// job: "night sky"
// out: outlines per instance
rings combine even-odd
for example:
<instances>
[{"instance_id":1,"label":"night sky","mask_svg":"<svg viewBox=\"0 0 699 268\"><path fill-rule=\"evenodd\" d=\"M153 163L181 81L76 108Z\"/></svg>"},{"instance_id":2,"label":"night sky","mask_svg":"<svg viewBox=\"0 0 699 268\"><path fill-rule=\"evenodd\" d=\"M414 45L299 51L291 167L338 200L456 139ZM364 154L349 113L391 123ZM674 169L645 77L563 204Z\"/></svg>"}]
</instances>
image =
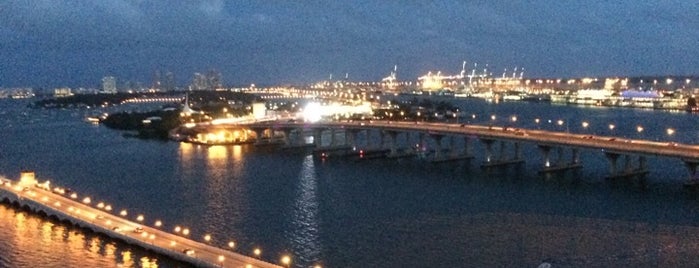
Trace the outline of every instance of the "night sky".
<instances>
[{"instance_id":1,"label":"night sky","mask_svg":"<svg viewBox=\"0 0 699 268\"><path fill-rule=\"evenodd\" d=\"M682 0L554 1L330 1L212 1L117 0L99 1L41 0L21 1L0 2L0 87L28 86L37 87L98 87L103 76L115 76L120 83L130 80L149 85L156 70L173 72L179 85L190 84L194 72L220 71L226 85L267 84L301 84L349 74L350 81L378 81L398 65L398 79L412 80L429 71L458 74L465 59L471 67L475 61L481 66L488 62L494 74L500 75L504 68L525 67L525 77L561 77L676 74L681 75L699 74L699 2Z\"/></svg>"}]
</instances>

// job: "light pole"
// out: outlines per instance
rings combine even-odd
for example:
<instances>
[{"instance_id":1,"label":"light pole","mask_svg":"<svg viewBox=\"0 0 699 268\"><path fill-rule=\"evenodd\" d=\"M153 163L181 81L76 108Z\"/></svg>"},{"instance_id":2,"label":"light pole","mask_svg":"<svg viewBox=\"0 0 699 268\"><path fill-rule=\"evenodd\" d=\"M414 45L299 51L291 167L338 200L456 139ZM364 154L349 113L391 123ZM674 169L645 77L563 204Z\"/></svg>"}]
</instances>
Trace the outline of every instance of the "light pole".
<instances>
[{"instance_id":1,"label":"light pole","mask_svg":"<svg viewBox=\"0 0 699 268\"><path fill-rule=\"evenodd\" d=\"M540 124L539 126L540 122L540 119L538 118L536 118L534 119L537 129L540 129Z\"/></svg>"},{"instance_id":2,"label":"light pole","mask_svg":"<svg viewBox=\"0 0 699 268\"><path fill-rule=\"evenodd\" d=\"M582 125L584 132L587 133L587 128L589 127L589 123L587 121L583 121L581 125Z\"/></svg>"},{"instance_id":3,"label":"light pole","mask_svg":"<svg viewBox=\"0 0 699 268\"><path fill-rule=\"evenodd\" d=\"M641 134L644 130L644 128L640 125L639 124L636 128L638 134L638 138L641 139L641 137L642 139Z\"/></svg>"}]
</instances>

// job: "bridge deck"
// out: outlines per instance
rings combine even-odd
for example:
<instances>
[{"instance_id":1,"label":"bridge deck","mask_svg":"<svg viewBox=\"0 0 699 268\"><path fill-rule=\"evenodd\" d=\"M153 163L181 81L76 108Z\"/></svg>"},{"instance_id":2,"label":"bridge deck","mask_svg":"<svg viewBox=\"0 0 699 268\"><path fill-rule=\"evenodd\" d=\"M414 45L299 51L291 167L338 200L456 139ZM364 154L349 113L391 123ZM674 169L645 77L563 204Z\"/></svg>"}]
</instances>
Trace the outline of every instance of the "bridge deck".
<instances>
[{"instance_id":1,"label":"bridge deck","mask_svg":"<svg viewBox=\"0 0 699 268\"><path fill-rule=\"evenodd\" d=\"M543 145L599 149L612 153L662 156L679 158L685 161L699 162L699 146L672 142L659 142L647 140L608 136L539 130L507 127L444 123L393 121L373 120L371 121L357 121L353 122L343 121L321 122L313 123L269 121L252 123L248 124L249 127L278 129L283 128L306 128L351 129L376 129L388 131L409 132L421 132L433 135L451 135L470 136L484 139L505 140L517 142L525 142Z\"/></svg>"},{"instance_id":2,"label":"bridge deck","mask_svg":"<svg viewBox=\"0 0 699 268\"><path fill-rule=\"evenodd\" d=\"M60 219L65 220L108 236L117 239L149 249L177 260L187 262L196 266L205 267L282 267L267 262L192 240L182 236L172 234L157 228L150 227L112 214L105 210L93 207L80 201L82 197L74 199L68 196L51 191L36 187L21 188L11 181L7 182L0 181L0 200L6 198L12 201L17 201L22 206L29 206L32 210L44 212L50 216L56 216ZM185 250L192 250L193 254L186 254ZM138 227L142 227L142 231L136 231Z\"/></svg>"}]
</instances>

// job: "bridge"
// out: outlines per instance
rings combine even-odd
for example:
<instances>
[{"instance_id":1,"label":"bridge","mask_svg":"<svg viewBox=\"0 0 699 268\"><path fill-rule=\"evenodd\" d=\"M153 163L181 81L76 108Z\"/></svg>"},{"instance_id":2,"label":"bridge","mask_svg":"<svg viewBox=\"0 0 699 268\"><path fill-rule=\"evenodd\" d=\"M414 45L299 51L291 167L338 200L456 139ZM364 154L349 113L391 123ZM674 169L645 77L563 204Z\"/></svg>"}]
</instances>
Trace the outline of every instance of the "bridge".
<instances>
[{"instance_id":1,"label":"bridge","mask_svg":"<svg viewBox=\"0 0 699 268\"><path fill-rule=\"evenodd\" d=\"M34 175L23 172L21 181L0 180L0 201L18 206L61 221L70 223L76 226L88 229L115 239L150 250L159 254L199 267L231 267L252 268L283 267L274 264L268 263L256 258L245 256L235 252L192 240L185 236L177 235L159 229L160 222L156 222L156 227L149 227L140 222L127 219L125 213L120 216L111 213L111 206L100 203L93 205L89 197L79 197L74 193L67 193L65 189L59 188L50 188L48 184L39 184L33 179ZM286 256L281 259L287 266L290 261L290 257Z\"/></svg>"},{"instance_id":2,"label":"bridge","mask_svg":"<svg viewBox=\"0 0 699 268\"><path fill-rule=\"evenodd\" d=\"M626 177L648 173L646 166L648 156L676 158L684 162L689 174L689 185L697 182L697 167L699 163L699 146L695 145L596 135L496 126L490 126L463 124L372 120L368 121L335 121L308 123L291 120L286 121L256 122L245 125L256 132L258 139L257 144L261 145L274 140L277 132L281 132L281 141L286 147L303 146L304 132L312 131L313 143L317 150L329 151L346 148L367 148L367 150L386 151L386 157L400 157L412 154L415 149L424 149L426 136L430 138L436 143L430 160L436 162L475 157L470 152L471 140L480 140L485 146L485 157L481 167L492 167L523 162L521 151L522 144L534 144L542 154L541 172L551 172L582 167L580 149L590 149L603 152L609 164L609 178ZM379 132L379 144L371 145L369 139L362 147L356 143L357 135L363 132L366 137L371 131ZM403 134L408 144L413 133L417 133L419 141L415 148L407 149L398 147L399 135ZM463 148L457 148L453 138L463 138ZM337 139L337 131L344 132L344 141ZM322 141L324 136L331 139L328 145ZM445 137L450 137L451 141L447 143Z\"/></svg>"}]
</instances>

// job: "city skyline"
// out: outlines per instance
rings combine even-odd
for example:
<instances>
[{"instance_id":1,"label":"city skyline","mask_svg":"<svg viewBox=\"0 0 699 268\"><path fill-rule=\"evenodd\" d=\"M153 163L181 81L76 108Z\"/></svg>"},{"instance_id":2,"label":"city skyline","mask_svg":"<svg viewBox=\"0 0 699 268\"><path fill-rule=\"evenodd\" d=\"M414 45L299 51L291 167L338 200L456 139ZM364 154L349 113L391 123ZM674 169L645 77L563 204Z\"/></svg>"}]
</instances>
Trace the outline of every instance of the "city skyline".
<instances>
[{"instance_id":1,"label":"city skyline","mask_svg":"<svg viewBox=\"0 0 699 268\"><path fill-rule=\"evenodd\" d=\"M525 68L527 77L639 76L644 75L695 75L699 62L699 48L691 45L699 42L699 20L692 16L699 8L696 4L679 1L640 3L633 1L610 3L590 3L537 1L525 4L471 3L448 1L409 4L364 2L340 3L269 3L265 2L235 3L220 1L195 1L174 5L165 1L119 1L78 3L70 1L34 1L25 3L1 3L0 33L2 61L0 65L0 87L27 86L41 87L98 85L105 75L150 84L154 71L173 72L179 85L191 83L192 74L203 70L218 69L224 81L231 84L303 84L348 74L350 80L377 81L386 76L398 65L398 78L408 80L434 70L457 74L464 59L469 66L489 64L495 77L506 69Z\"/></svg>"}]
</instances>

